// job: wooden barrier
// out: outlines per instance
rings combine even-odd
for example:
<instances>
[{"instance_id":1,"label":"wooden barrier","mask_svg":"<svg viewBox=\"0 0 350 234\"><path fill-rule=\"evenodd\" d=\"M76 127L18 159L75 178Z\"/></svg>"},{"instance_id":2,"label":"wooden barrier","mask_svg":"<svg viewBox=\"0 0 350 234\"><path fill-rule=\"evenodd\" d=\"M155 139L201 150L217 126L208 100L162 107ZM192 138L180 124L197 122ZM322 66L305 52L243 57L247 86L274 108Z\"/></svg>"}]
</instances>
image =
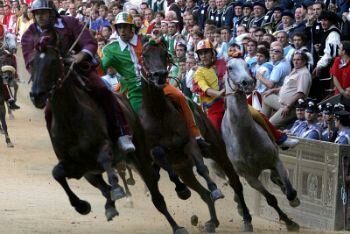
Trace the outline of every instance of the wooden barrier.
<instances>
[{"instance_id":1,"label":"wooden barrier","mask_svg":"<svg viewBox=\"0 0 350 234\"><path fill-rule=\"evenodd\" d=\"M287 215L297 222L302 226L311 228L331 230L340 230L344 229L344 218L342 194L343 180L343 172L341 160L350 156L350 146L312 140L300 139L300 144L292 150L284 151L280 151L280 156L288 172L291 182L296 190L301 201L301 205L296 208L290 207L288 201L285 196L277 186L271 182L269 171L264 171L261 177L263 183L269 191L276 195L281 209L287 213ZM264 218L278 221L278 216L274 209L268 206L264 197L256 192L254 195L250 194L247 198L249 206L254 210L254 213ZM250 191L245 182L245 189Z\"/></svg>"}]
</instances>

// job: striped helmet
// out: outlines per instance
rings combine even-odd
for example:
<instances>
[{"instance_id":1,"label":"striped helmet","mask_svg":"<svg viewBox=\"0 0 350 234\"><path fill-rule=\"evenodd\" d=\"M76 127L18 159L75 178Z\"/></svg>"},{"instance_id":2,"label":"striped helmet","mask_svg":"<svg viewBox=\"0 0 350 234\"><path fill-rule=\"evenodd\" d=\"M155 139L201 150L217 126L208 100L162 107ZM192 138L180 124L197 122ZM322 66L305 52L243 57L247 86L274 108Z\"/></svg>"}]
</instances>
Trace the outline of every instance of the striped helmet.
<instances>
[{"instance_id":1,"label":"striped helmet","mask_svg":"<svg viewBox=\"0 0 350 234\"><path fill-rule=\"evenodd\" d=\"M133 19L132 15L126 12L120 12L115 18L114 25L123 24L127 24L134 25Z\"/></svg>"},{"instance_id":2,"label":"striped helmet","mask_svg":"<svg viewBox=\"0 0 350 234\"><path fill-rule=\"evenodd\" d=\"M201 50L208 49L213 49L213 46L211 42L207 39L203 40L202 40L197 43L196 53L197 53Z\"/></svg>"}]
</instances>

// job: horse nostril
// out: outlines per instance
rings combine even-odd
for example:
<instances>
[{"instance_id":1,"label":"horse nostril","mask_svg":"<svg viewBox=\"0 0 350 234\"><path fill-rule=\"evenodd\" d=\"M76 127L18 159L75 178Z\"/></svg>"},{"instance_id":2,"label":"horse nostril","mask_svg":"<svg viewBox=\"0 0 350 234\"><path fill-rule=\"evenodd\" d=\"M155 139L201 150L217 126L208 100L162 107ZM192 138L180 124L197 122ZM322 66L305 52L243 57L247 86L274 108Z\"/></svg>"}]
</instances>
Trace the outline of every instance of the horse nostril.
<instances>
[{"instance_id":1,"label":"horse nostril","mask_svg":"<svg viewBox=\"0 0 350 234\"><path fill-rule=\"evenodd\" d=\"M241 83L242 87L247 87L248 86L248 82L246 81L242 81Z\"/></svg>"}]
</instances>

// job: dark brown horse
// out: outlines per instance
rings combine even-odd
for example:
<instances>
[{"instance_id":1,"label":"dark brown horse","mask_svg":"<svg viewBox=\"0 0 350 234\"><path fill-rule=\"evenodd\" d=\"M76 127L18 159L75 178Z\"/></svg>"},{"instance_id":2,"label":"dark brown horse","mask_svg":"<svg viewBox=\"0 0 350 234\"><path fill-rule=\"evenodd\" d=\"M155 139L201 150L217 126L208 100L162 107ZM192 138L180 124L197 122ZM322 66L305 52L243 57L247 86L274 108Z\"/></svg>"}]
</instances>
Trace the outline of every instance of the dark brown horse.
<instances>
[{"instance_id":1,"label":"dark brown horse","mask_svg":"<svg viewBox=\"0 0 350 234\"><path fill-rule=\"evenodd\" d=\"M148 138L147 138L151 153L155 161L162 161L166 158L169 162L176 173L186 185L199 193L204 202L208 205L211 219L206 224L207 231L214 231L219 224L213 202L210 198L209 193L197 180L194 176L193 171L193 157L198 157L192 149L194 143L189 136L189 132L181 115L174 104L164 95L163 88L166 82L168 72L167 68L169 60L165 44L162 42L157 43L145 43L143 53L144 78L142 82L143 88L143 101L140 110L140 118ZM194 106L194 114L196 121L199 126L203 136L211 145L211 158L216 161L229 179L230 184L233 188L236 194L243 214L244 222L244 231L252 231L251 218L243 196L242 186L236 173L226 154L225 145L219 134L212 125L198 106Z\"/></svg>"},{"instance_id":2,"label":"dark brown horse","mask_svg":"<svg viewBox=\"0 0 350 234\"><path fill-rule=\"evenodd\" d=\"M31 63L31 78L33 82L30 94L33 104L38 108L45 108L47 101L50 105L52 110L52 122L49 132L53 147L59 162L53 169L53 176L61 185L67 194L71 204L80 214L88 214L91 208L89 203L79 198L70 188L67 182L67 178L78 178L85 177L89 183L98 188L107 200L105 206L107 219L111 220L118 213L115 207L115 201L111 198L111 194L117 185L117 179L114 172L114 167L119 161L124 161L133 166L143 179L151 194L154 205L166 217L175 234L184 234L189 233L177 224L168 211L163 197L159 191L158 186L159 176L154 169L151 157L145 147L143 129L137 116L124 96L116 95L131 129L133 134L133 141L136 147L136 152L127 156L123 155L117 147L111 140L107 131L107 124L102 110L89 95L82 82L84 78L73 70L67 76L67 70L57 46L57 39L52 39L51 44L38 46L38 50ZM110 185L105 182L102 176L102 172L107 172ZM55 38L55 34L50 36Z\"/></svg>"},{"instance_id":3,"label":"dark brown horse","mask_svg":"<svg viewBox=\"0 0 350 234\"><path fill-rule=\"evenodd\" d=\"M12 143L8 133L7 123L6 122L6 118L5 97L3 92L3 88L8 88L8 86L5 87L3 84L8 84L15 78L15 74L10 70L8 69L2 69L1 71L2 66L4 68L7 66L10 66L14 68L11 55L4 49L0 47L0 132L4 134L7 147L14 147L13 143Z\"/></svg>"}]
</instances>

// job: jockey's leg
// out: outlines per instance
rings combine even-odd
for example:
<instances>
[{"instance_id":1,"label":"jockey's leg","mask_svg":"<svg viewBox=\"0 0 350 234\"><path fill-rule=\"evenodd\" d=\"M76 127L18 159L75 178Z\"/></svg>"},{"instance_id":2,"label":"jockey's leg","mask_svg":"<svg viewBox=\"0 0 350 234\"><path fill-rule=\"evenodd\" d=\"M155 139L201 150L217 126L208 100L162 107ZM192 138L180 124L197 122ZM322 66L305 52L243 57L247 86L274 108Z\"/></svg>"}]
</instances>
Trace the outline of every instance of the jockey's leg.
<instances>
[{"instance_id":1,"label":"jockey's leg","mask_svg":"<svg viewBox=\"0 0 350 234\"><path fill-rule=\"evenodd\" d=\"M9 87L8 84L3 84L3 85L2 89L3 87L4 98L7 103L8 101L9 107L10 109L15 110L20 108L17 104L16 106L15 100Z\"/></svg>"},{"instance_id":2,"label":"jockey's leg","mask_svg":"<svg viewBox=\"0 0 350 234\"><path fill-rule=\"evenodd\" d=\"M191 136L192 136L198 139L202 136L201 135L200 131L196 125L190 108L189 107L185 97L178 89L168 84L163 88L163 90L165 95L167 96L176 104L185 120L187 128L189 129Z\"/></svg>"},{"instance_id":3,"label":"jockey's leg","mask_svg":"<svg viewBox=\"0 0 350 234\"><path fill-rule=\"evenodd\" d=\"M221 125L225 110L224 105L224 101L221 99L211 105L207 110L207 115L210 120L214 126L218 131L219 132L221 132Z\"/></svg>"},{"instance_id":4,"label":"jockey's leg","mask_svg":"<svg viewBox=\"0 0 350 234\"><path fill-rule=\"evenodd\" d=\"M100 77L99 78L96 72L92 71L86 83L87 87L92 91L88 91L91 95L104 110L106 115L108 131L110 136L113 141L118 141L119 146L123 151L127 153L135 151L135 147L131 140L130 131L128 125L121 107L117 101L115 96L107 87Z\"/></svg>"},{"instance_id":5,"label":"jockey's leg","mask_svg":"<svg viewBox=\"0 0 350 234\"><path fill-rule=\"evenodd\" d=\"M279 130L273 125L271 123L267 117L262 113L258 111L254 108L252 106L248 105L249 106L249 110L255 122L259 124L268 134L271 140L275 142L280 146L283 147L294 147L298 142L299 141L288 139L288 138L286 134Z\"/></svg>"},{"instance_id":6,"label":"jockey's leg","mask_svg":"<svg viewBox=\"0 0 350 234\"><path fill-rule=\"evenodd\" d=\"M120 92L122 93L127 92L127 96L130 103L133 109L137 114L142 101L142 89L140 81L130 82L126 83L128 84L123 84L123 81L120 82L122 82Z\"/></svg>"}]
</instances>

